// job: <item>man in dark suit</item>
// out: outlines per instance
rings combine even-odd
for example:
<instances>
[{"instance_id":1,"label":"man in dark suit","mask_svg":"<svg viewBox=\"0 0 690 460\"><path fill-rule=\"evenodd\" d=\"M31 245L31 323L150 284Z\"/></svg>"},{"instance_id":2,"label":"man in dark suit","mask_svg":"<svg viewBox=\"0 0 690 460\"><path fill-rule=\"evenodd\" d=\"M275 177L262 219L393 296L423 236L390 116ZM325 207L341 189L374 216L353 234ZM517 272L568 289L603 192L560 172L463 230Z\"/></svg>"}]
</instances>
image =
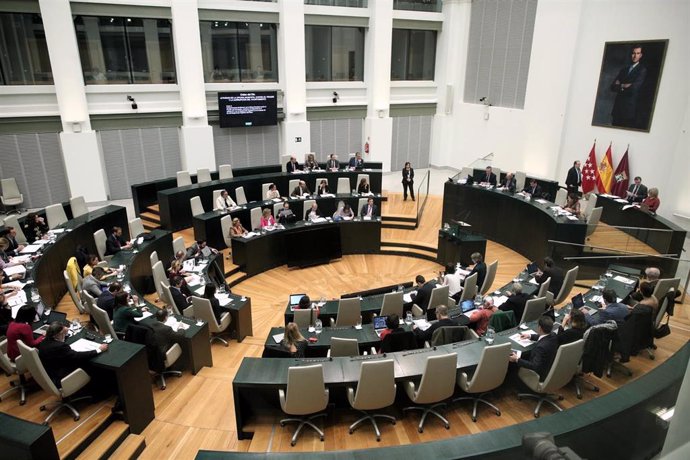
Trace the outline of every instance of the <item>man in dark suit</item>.
<instances>
[{"instance_id":1,"label":"man in dark suit","mask_svg":"<svg viewBox=\"0 0 690 460\"><path fill-rule=\"evenodd\" d=\"M58 388L61 388L60 380L85 364L87 360L108 349L108 344L101 344L97 350L80 352L73 351L64 341L68 332L68 328L58 321L50 324L46 333L46 338L38 346L39 357L48 375Z\"/></svg>"},{"instance_id":2,"label":"man in dark suit","mask_svg":"<svg viewBox=\"0 0 690 460\"><path fill-rule=\"evenodd\" d=\"M442 327L458 326L461 325L457 320L450 319L447 306L443 305L436 306L436 315L437 321L431 323L430 327L424 331L420 329L415 325L412 326L419 345L423 346L424 342L431 340L435 331ZM459 317L463 320L465 326L470 323L466 316L462 315Z\"/></svg>"},{"instance_id":3,"label":"man in dark suit","mask_svg":"<svg viewBox=\"0 0 690 460\"><path fill-rule=\"evenodd\" d=\"M432 291L437 284L433 281L426 282L425 278L421 275L417 275L415 279L417 286L417 293L411 295L412 302L406 303L404 306L404 311L410 311L414 303L418 306L426 313L431 296Z\"/></svg>"},{"instance_id":4,"label":"man in dark suit","mask_svg":"<svg viewBox=\"0 0 690 460\"><path fill-rule=\"evenodd\" d=\"M581 164L580 161L574 161L573 165L568 171L566 181L565 181L568 193L578 193L582 182Z\"/></svg>"},{"instance_id":5,"label":"man in dark suit","mask_svg":"<svg viewBox=\"0 0 690 460\"><path fill-rule=\"evenodd\" d=\"M544 268L535 274L535 279L540 286L545 281L549 278L551 278L550 284L548 290L556 296L559 294L564 280L564 273L562 269L556 265L551 257L544 257Z\"/></svg>"},{"instance_id":6,"label":"man in dark suit","mask_svg":"<svg viewBox=\"0 0 690 460\"><path fill-rule=\"evenodd\" d=\"M512 172L508 172L503 180L501 181L500 186L513 194L516 190L516 180L513 173Z\"/></svg>"},{"instance_id":7,"label":"man in dark suit","mask_svg":"<svg viewBox=\"0 0 690 460\"><path fill-rule=\"evenodd\" d=\"M466 279L476 273L477 275L477 279L476 283L478 292L480 290L483 284L486 277L486 273L487 269L486 265L483 261L483 257L481 253L476 252L471 255L471 259L473 263L470 272L465 279Z\"/></svg>"},{"instance_id":8,"label":"man in dark suit","mask_svg":"<svg viewBox=\"0 0 690 460\"><path fill-rule=\"evenodd\" d=\"M350 158L348 165L351 168L358 169L362 169L364 166L364 162L360 153L356 151L355 157Z\"/></svg>"},{"instance_id":9,"label":"man in dark suit","mask_svg":"<svg viewBox=\"0 0 690 460\"><path fill-rule=\"evenodd\" d=\"M510 356L509 360L517 365L517 367L523 367L535 371L540 377L540 381L544 381L550 370L556 355L558 347L558 339L556 335L552 333L553 325L553 320L547 316L541 316L538 322L537 334L529 336L530 340L537 341L535 348L528 352L523 353L522 357L518 358L514 351ZM522 338L527 338L527 334L521 334Z\"/></svg>"},{"instance_id":10,"label":"man in dark suit","mask_svg":"<svg viewBox=\"0 0 690 460\"><path fill-rule=\"evenodd\" d=\"M493 186L496 186L497 182L496 175L492 172L492 168L491 166L487 166L485 172L481 177L480 183L484 183L485 184L487 183Z\"/></svg>"},{"instance_id":11,"label":"man in dark suit","mask_svg":"<svg viewBox=\"0 0 690 460\"><path fill-rule=\"evenodd\" d=\"M179 312L182 313L190 304L186 296L182 293L181 288L184 281L184 278L180 276L175 276L172 280L170 288L171 295L174 302Z\"/></svg>"},{"instance_id":12,"label":"man in dark suit","mask_svg":"<svg viewBox=\"0 0 690 460\"><path fill-rule=\"evenodd\" d=\"M374 203L374 199L370 197L367 201L367 204L362 207L360 214L361 218L367 216L373 218L377 216L378 214L378 209L376 205Z\"/></svg>"},{"instance_id":13,"label":"man in dark suit","mask_svg":"<svg viewBox=\"0 0 690 460\"><path fill-rule=\"evenodd\" d=\"M532 178L529 185L523 189L523 192L526 193L531 194L529 195L534 196L538 197L542 195L542 190L540 186L538 184L537 180Z\"/></svg>"},{"instance_id":14,"label":"man in dark suit","mask_svg":"<svg viewBox=\"0 0 690 460\"><path fill-rule=\"evenodd\" d=\"M302 168L297 161L296 157L294 155L290 157L290 159L286 164L286 171L287 173L291 173L300 170L302 170Z\"/></svg>"},{"instance_id":15,"label":"man in dark suit","mask_svg":"<svg viewBox=\"0 0 690 460\"><path fill-rule=\"evenodd\" d=\"M502 311L513 311L515 316L516 321L520 321L523 315L526 303L526 302L532 297L522 292L522 285L519 283L514 283L511 288L511 290L508 294L508 299L498 308Z\"/></svg>"},{"instance_id":16,"label":"man in dark suit","mask_svg":"<svg viewBox=\"0 0 690 460\"><path fill-rule=\"evenodd\" d=\"M292 191L291 196L295 197L299 197L304 195L307 194L307 195L311 194L311 193L307 186L305 181L301 180L300 180L297 187Z\"/></svg>"},{"instance_id":17,"label":"man in dark suit","mask_svg":"<svg viewBox=\"0 0 690 460\"><path fill-rule=\"evenodd\" d=\"M637 113L637 105L639 92L646 78L646 68L640 61L643 55L642 48L640 45L634 45L631 51L631 64L621 68L617 76L609 89L616 94L615 101L612 110L612 125L616 126L634 128L638 128Z\"/></svg>"},{"instance_id":18,"label":"man in dark suit","mask_svg":"<svg viewBox=\"0 0 690 460\"><path fill-rule=\"evenodd\" d=\"M154 313L157 321L155 321L148 324L154 332L154 339L162 354L165 355L166 351L176 343L181 344L185 338L184 332L181 330L175 331L169 326L165 324L168 318L169 314L167 309L163 308Z\"/></svg>"},{"instance_id":19,"label":"man in dark suit","mask_svg":"<svg viewBox=\"0 0 690 460\"><path fill-rule=\"evenodd\" d=\"M122 291L122 285L118 282L114 282L109 285L108 289L98 296L96 303L98 307L105 311L110 319L111 320L113 319L113 315L115 304L115 294Z\"/></svg>"},{"instance_id":20,"label":"man in dark suit","mask_svg":"<svg viewBox=\"0 0 690 460\"><path fill-rule=\"evenodd\" d=\"M605 289L602 293L603 301L601 307L596 315L590 315L588 310L586 310L583 306L581 310L585 315L586 322L590 326L601 324L609 320L616 321L619 327L621 326L630 312L629 308L625 304L617 302L617 297L615 291L611 289Z\"/></svg>"},{"instance_id":21,"label":"man in dark suit","mask_svg":"<svg viewBox=\"0 0 690 460\"><path fill-rule=\"evenodd\" d=\"M0 235L5 237L8 241L9 245L8 249L6 251L7 254L11 256L17 256L23 250L25 246L18 243L16 239L16 230L13 226L8 226L4 235Z\"/></svg>"},{"instance_id":22,"label":"man in dark suit","mask_svg":"<svg viewBox=\"0 0 690 460\"><path fill-rule=\"evenodd\" d=\"M327 160L326 168L329 170L338 170L340 166L340 164L338 160L337 159L337 155L335 154L331 154L328 161Z\"/></svg>"},{"instance_id":23,"label":"man in dark suit","mask_svg":"<svg viewBox=\"0 0 690 460\"><path fill-rule=\"evenodd\" d=\"M115 226L112 230L106 241L106 255L113 255L122 250L130 249L133 246L125 240L122 236L123 232L121 227Z\"/></svg>"},{"instance_id":24,"label":"man in dark suit","mask_svg":"<svg viewBox=\"0 0 690 460\"><path fill-rule=\"evenodd\" d=\"M641 177L637 175L634 179L634 183L630 185L626 193L628 202L632 203L636 203L641 202L647 197L648 190L646 186L641 183Z\"/></svg>"}]
</instances>

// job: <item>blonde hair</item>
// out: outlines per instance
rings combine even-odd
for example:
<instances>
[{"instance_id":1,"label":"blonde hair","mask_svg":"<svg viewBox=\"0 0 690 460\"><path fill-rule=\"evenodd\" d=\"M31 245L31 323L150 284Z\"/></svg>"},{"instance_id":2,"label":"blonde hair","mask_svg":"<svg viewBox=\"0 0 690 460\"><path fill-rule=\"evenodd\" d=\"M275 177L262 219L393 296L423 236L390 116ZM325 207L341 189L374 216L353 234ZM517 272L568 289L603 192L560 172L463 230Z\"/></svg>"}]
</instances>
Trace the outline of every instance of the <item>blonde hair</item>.
<instances>
[{"instance_id":1,"label":"blonde hair","mask_svg":"<svg viewBox=\"0 0 690 460\"><path fill-rule=\"evenodd\" d=\"M654 187L648 190L648 196L657 197L659 192L658 188Z\"/></svg>"},{"instance_id":2,"label":"blonde hair","mask_svg":"<svg viewBox=\"0 0 690 460\"><path fill-rule=\"evenodd\" d=\"M263 217L269 217L271 214L271 210L268 208L264 208L262 213L263 215Z\"/></svg>"},{"instance_id":3,"label":"blonde hair","mask_svg":"<svg viewBox=\"0 0 690 460\"><path fill-rule=\"evenodd\" d=\"M285 343L290 347L298 342L306 340L302 335L296 323L292 322L287 324L285 331L284 338Z\"/></svg>"}]
</instances>

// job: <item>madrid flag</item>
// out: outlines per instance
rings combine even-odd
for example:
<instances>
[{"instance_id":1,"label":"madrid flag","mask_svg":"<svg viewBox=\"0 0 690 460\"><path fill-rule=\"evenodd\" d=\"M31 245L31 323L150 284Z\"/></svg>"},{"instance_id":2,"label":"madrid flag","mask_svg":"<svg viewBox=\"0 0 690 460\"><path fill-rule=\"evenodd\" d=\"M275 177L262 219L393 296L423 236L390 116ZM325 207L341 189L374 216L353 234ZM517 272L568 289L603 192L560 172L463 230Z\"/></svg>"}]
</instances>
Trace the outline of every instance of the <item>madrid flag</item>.
<instances>
[{"instance_id":1,"label":"madrid flag","mask_svg":"<svg viewBox=\"0 0 690 460\"><path fill-rule=\"evenodd\" d=\"M612 157L611 144L610 144L603 159L599 164L598 169L598 177L597 186L600 193L610 193L612 184L613 176Z\"/></svg>"},{"instance_id":2,"label":"madrid flag","mask_svg":"<svg viewBox=\"0 0 690 460\"><path fill-rule=\"evenodd\" d=\"M594 143L587 159L584 163L584 167L582 169L582 190L584 194L591 192L594 188L597 182L598 178L598 173L596 157L595 153L595 149L596 143Z\"/></svg>"},{"instance_id":3,"label":"madrid flag","mask_svg":"<svg viewBox=\"0 0 690 460\"><path fill-rule=\"evenodd\" d=\"M618 165L614 174L614 181L611 194L618 196L622 198L626 198L626 194L629 182L628 150L626 150Z\"/></svg>"}]
</instances>

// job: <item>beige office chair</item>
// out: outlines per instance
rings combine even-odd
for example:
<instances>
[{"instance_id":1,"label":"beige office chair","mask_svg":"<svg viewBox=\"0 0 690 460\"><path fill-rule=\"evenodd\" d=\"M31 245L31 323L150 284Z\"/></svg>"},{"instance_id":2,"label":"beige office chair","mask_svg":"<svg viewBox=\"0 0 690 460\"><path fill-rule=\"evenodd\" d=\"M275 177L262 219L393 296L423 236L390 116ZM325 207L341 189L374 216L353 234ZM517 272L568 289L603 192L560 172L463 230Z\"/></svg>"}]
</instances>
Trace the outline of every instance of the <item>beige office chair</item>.
<instances>
[{"instance_id":1,"label":"beige office chair","mask_svg":"<svg viewBox=\"0 0 690 460\"><path fill-rule=\"evenodd\" d=\"M133 239L146 232L145 231L141 218L134 218L136 219L129 220L129 224L130 236Z\"/></svg>"},{"instance_id":2,"label":"beige office chair","mask_svg":"<svg viewBox=\"0 0 690 460\"><path fill-rule=\"evenodd\" d=\"M290 161L291 155L289 154L284 154L280 156L281 167L281 171L284 172L286 172L286 166L289 161Z\"/></svg>"},{"instance_id":3,"label":"beige office chair","mask_svg":"<svg viewBox=\"0 0 690 460\"><path fill-rule=\"evenodd\" d=\"M439 305L443 305L448 306L449 300L449 286L439 286L434 288L431 293L427 311L434 311L435 316L435 310ZM430 317L433 318L433 315Z\"/></svg>"},{"instance_id":4,"label":"beige office chair","mask_svg":"<svg viewBox=\"0 0 690 460\"><path fill-rule=\"evenodd\" d=\"M88 214L89 211L83 196L78 196L70 198L70 206L72 214L74 218L78 217L82 215Z\"/></svg>"},{"instance_id":5,"label":"beige office chair","mask_svg":"<svg viewBox=\"0 0 690 460\"><path fill-rule=\"evenodd\" d=\"M47 222L49 229L53 229L67 222L68 220L63 207L62 204L54 204L46 207L45 209Z\"/></svg>"},{"instance_id":6,"label":"beige office chair","mask_svg":"<svg viewBox=\"0 0 690 460\"><path fill-rule=\"evenodd\" d=\"M167 375L171 375L179 377L182 375L182 371L170 369L178 360L182 354L182 350L179 344L175 343L167 350L165 354L164 365L165 369L161 372L156 374L156 376L159 380L159 390L165 390L167 386L166 384L165 377Z\"/></svg>"},{"instance_id":7,"label":"beige office chair","mask_svg":"<svg viewBox=\"0 0 690 460\"><path fill-rule=\"evenodd\" d=\"M173 240L172 244L173 250L173 254L174 256L180 251L186 252L186 250L184 242L184 238L181 236L174 239Z\"/></svg>"},{"instance_id":8,"label":"beige office chair","mask_svg":"<svg viewBox=\"0 0 690 460\"><path fill-rule=\"evenodd\" d=\"M191 198L190 199L190 203L192 216L197 216L205 213L205 211L203 205L202 205L200 197L196 196Z\"/></svg>"},{"instance_id":9,"label":"beige office chair","mask_svg":"<svg viewBox=\"0 0 690 460\"><path fill-rule=\"evenodd\" d=\"M563 410L555 401L555 399L562 400L563 396L550 394L569 383L578 371L579 363L583 354L584 340L581 339L569 344L561 345L558 349L555 359L547 376L543 382L541 382L538 374L530 369L520 368L518 374L519 378L536 394L528 393L522 393L518 394L518 399L527 398L538 399L538 403L534 410L534 417L538 419L542 405L545 401L550 404L559 411Z\"/></svg>"},{"instance_id":10,"label":"beige office chair","mask_svg":"<svg viewBox=\"0 0 690 460\"><path fill-rule=\"evenodd\" d=\"M594 233L600 221L603 209L602 207L593 208L587 220L587 227L586 236L589 237Z\"/></svg>"},{"instance_id":11,"label":"beige office chair","mask_svg":"<svg viewBox=\"0 0 690 460\"><path fill-rule=\"evenodd\" d=\"M546 309L547 301L547 297L538 297L536 298L530 299L526 302L522 317L519 324L522 324L538 320L544 313Z\"/></svg>"},{"instance_id":12,"label":"beige office chair","mask_svg":"<svg viewBox=\"0 0 690 460\"><path fill-rule=\"evenodd\" d=\"M222 217L220 221L221 225L221 229L223 236L224 241L227 248L232 248L232 239L230 235L230 231L232 226L232 217L228 215Z\"/></svg>"},{"instance_id":13,"label":"beige office chair","mask_svg":"<svg viewBox=\"0 0 690 460\"><path fill-rule=\"evenodd\" d=\"M257 207L250 209L250 214L251 230L257 230L261 227L260 223L262 215L262 208L258 207Z\"/></svg>"},{"instance_id":14,"label":"beige office chair","mask_svg":"<svg viewBox=\"0 0 690 460\"><path fill-rule=\"evenodd\" d=\"M461 303L466 300L472 300L476 296L477 290L477 280L478 274L476 273L466 278L465 277L463 290L460 298L459 303Z\"/></svg>"},{"instance_id":15,"label":"beige office chair","mask_svg":"<svg viewBox=\"0 0 690 460\"><path fill-rule=\"evenodd\" d=\"M84 308L86 314L92 315L93 307L98 305L95 299L87 290L81 290L81 298L83 302Z\"/></svg>"},{"instance_id":16,"label":"beige office chair","mask_svg":"<svg viewBox=\"0 0 690 460\"><path fill-rule=\"evenodd\" d=\"M316 178L313 189L314 193L317 193L318 187L322 180L325 180L327 185L328 183L330 188L330 186L328 178L324 177L319 177L317 178Z\"/></svg>"},{"instance_id":17,"label":"beige office chair","mask_svg":"<svg viewBox=\"0 0 690 460\"><path fill-rule=\"evenodd\" d=\"M678 290L680 283L680 278L667 278L663 279L658 280L653 292L653 296L657 298L661 302L664 296L672 289Z\"/></svg>"},{"instance_id":18,"label":"beige office chair","mask_svg":"<svg viewBox=\"0 0 690 460\"><path fill-rule=\"evenodd\" d=\"M351 192L350 183L350 179L347 177L340 177L339 179L338 177L337 188L337 194L350 194Z\"/></svg>"},{"instance_id":19,"label":"beige office chair","mask_svg":"<svg viewBox=\"0 0 690 460\"><path fill-rule=\"evenodd\" d=\"M496 260L487 266L487 270L486 275L484 281L480 290L481 295L485 295L489 291L492 286L494 282L497 271L498 261Z\"/></svg>"},{"instance_id":20,"label":"beige office chair","mask_svg":"<svg viewBox=\"0 0 690 460\"><path fill-rule=\"evenodd\" d=\"M271 184L272 183L262 183L262 187L261 200L266 200L267 198L267 193Z\"/></svg>"},{"instance_id":21,"label":"beige office chair","mask_svg":"<svg viewBox=\"0 0 690 460\"><path fill-rule=\"evenodd\" d=\"M17 343L26 369L30 372L33 378L43 390L59 398L60 401L49 404L57 406L47 417L43 423L47 426L55 415L65 407L72 413L74 421L78 421L80 417L79 413L72 404L77 401L92 398L89 396L74 398L69 398L84 387L91 381L90 377L83 369L79 368L60 380L60 389L56 386L48 375L39 358L38 351L34 348L29 347L20 340ZM49 405L48 404L40 406L40 411L45 411Z\"/></svg>"},{"instance_id":22,"label":"beige office chair","mask_svg":"<svg viewBox=\"0 0 690 460\"><path fill-rule=\"evenodd\" d=\"M564 206L567 200L567 196L568 194L566 189L560 188L557 191L554 203L560 206Z\"/></svg>"},{"instance_id":23,"label":"beige office chair","mask_svg":"<svg viewBox=\"0 0 690 460\"><path fill-rule=\"evenodd\" d=\"M86 311L69 277L67 270L63 270L63 278L68 289L69 295L75 306L81 314L85 313Z\"/></svg>"},{"instance_id":24,"label":"beige office chair","mask_svg":"<svg viewBox=\"0 0 690 460\"><path fill-rule=\"evenodd\" d=\"M191 177L189 172L187 171L178 171L176 175L177 181L177 187L187 186L188 185L192 185Z\"/></svg>"},{"instance_id":25,"label":"beige office chair","mask_svg":"<svg viewBox=\"0 0 690 460\"><path fill-rule=\"evenodd\" d=\"M569 295L573 287L578 275L579 266L577 266L566 272L563 284L559 293L555 296L554 301L554 305L558 305L565 301Z\"/></svg>"},{"instance_id":26,"label":"beige office chair","mask_svg":"<svg viewBox=\"0 0 690 460\"><path fill-rule=\"evenodd\" d=\"M224 189L216 189L218 190L213 190L212 195L212 207L214 211L220 211L221 209L217 207L216 206L217 199L221 196L222 191L224 191Z\"/></svg>"},{"instance_id":27,"label":"beige office chair","mask_svg":"<svg viewBox=\"0 0 690 460\"><path fill-rule=\"evenodd\" d=\"M363 217L362 212L362 208L366 205L368 201L368 197L366 198L360 198L358 201L357 209L355 211L355 215L358 216Z\"/></svg>"},{"instance_id":28,"label":"beige office chair","mask_svg":"<svg viewBox=\"0 0 690 460\"><path fill-rule=\"evenodd\" d=\"M523 190L526 184L526 173L522 171L516 171L515 173L516 185L516 191L519 192Z\"/></svg>"},{"instance_id":29,"label":"beige office chair","mask_svg":"<svg viewBox=\"0 0 690 460\"><path fill-rule=\"evenodd\" d=\"M0 180L0 184L2 191L2 195L0 198L5 209L10 205L16 209L7 212L14 212L19 213L22 211L21 206L24 201L23 196L20 192L17 184L15 178L11 177L12 178L5 178Z\"/></svg>"},{"instance_id":30,"label":"beige office chair","mask_svg":"<svg viewBox=\"0 0 690 460\"><path fill-rule=\"evenodd\" d=\"M168 277L166 276L166 272L161 261L155 262L152 267L152 273L154 284L155 289L159 300L164 300L164 293L161 284L169 285Z\"/></svg>"},{"instance_id":31,"label":"beige office chair","mask_svg":"<svg viewBox=\"0 0 690 460\"><path fill-rule=\"evenodd\" d=\"M93 233L95 245L97 250L98 255L101 260L110 260L114 256L110 255L106 256L106 245L107 237L103 229L100 229Z\"/></svg>"},{"instance_id":32,"label":"beige office chair","mask_svg":"<svg viewBox=\"0 0 690 460\"><path fill-rule=\"evenodd\" d=\"M26 393L27 383L24 377L26 370L21 356L16 358L15 362L12 362L7 355L7 340L3 339L0 343L0 369L4 372L7 377L18 376L20 380L10 381L10 388L1 394L0 395L0 400L13 391L20 391L20 405L24 405L26 402Z\"/></svg>"},{"instance_id":33,"label":"beige office chair","mask_svg":"<svg viewBox=\"0 0 690 460\"><path fill-rule=\"evenodd\" d=\"M343 357L360 356L358 340L355 339L332 337L331 340L331 345L327 353L327 357Z\"/></svg>"},{"instance_id":34,"label":"beige office chair","mask_svg":"<svg viewBox=\"0 0 690 460\"><path fill-rule=\"evenodd\" d=\"M299 179L290 179L289 181L288 190L288 194L291 195L295 188L297 188L299 185Z\"/></svg>"},{"instance_id":35,"label":"beige office chair","mask_svg":"<svg viewBox=\"0 0 690 460\"><path fill-rule=\"evenodd\" d=\"M207 168L200 168L202 169L197 169L197 183L200 184L207 183L212 181L210 170Z\"/></svg>"},{"instance_id":36,"label":"beige office chair","mask_svg":"<svg viewBox=\"0 0 690 460\"><path fill-rule=\"evenodd\" d=\"M283 207L283 202L281 201L282 202L277 202L273 204L273 216L276 217L276 221L277 221L277 217L280 211Z\"/></svg>"},{"instance_id":37,"label":"beige office chair","mask_svg":"<svg viewBox=\"0 0 690 460\"><path fill-rule=\"evenodd\" d=\"M307 220L307 216L309 212L311 209L312 204L313 204L317 201L313 200L309 199L310 200L304 200L303 207L303 220Z\"/></svg>"},{"instance_id":38,"label":"beige office chair","mask_svg":"<svg viewBox=\"0 0 690 460\"><path fill-rule=\"evenodd\" d=\"M660 327L668 308L669 302L669 298L666 294L660 301L659 309L654 321L652 330L655 331ZM655 359L655 354L656 346L653 342L647 349L648 357L653 360ZM581 398L580 393L578 387L578 398Z\"/></svg>"},{"instance_id":39,"label":"beige office chair","mask_svg":"<svg viewBox=\"0 0 690 460\"><path fill-rule=\"evenodd\" d=\"M159 263L159 258L157 252L158 251L152 251L149 257L150 261L150 265L153 271L153 267L158 261Z\"/></svg>"},{"instance_id":40,"label":"beige office chair","mask_svg":"<svg viewBox=\"0 0 690 460\"><path fill-rule=\"evenodd\" d=\"M356 298L339 299L339 302L337 316L335 320L331 319L331 326L336 327L340 327L353 326L357 325L361 317L361 307L359 297L354 297Z\"/></svg>"},{"instance_id":41,"label":"beige office chair","mask_svg":"<svg viewBox=\"0 0 690 460\"><path fill-rule=\"evenodd\" d=\"M372 414L370 411L386 408L394 404L396 393L396 386L394 378L394 363L393 359L362 362L360 369L360 375L356 390L348 385L347 390L348 399L351 407L363 413L363 417L354 422L349 428L349 433L352 434L356 428L366 421L371 422L375 431L377 442L381 439L381 434L375 418L381 418L389 421L395 426L396 418L392 416L383 414Z\"/></svg>"},{"instance_id":42,"label":"beige office chair","mask_svg":"<svg viewBox=\"0 0 690 460\"><path fill-rule=\"evenodd\" d=\"M19 244L27 244L27 240L25 235L18 221L18 216L8 216L4 218L4 223L5 227L9 227L9 226L13 227L16 231L16 239Z\"/></svg>"},{"instance_id":43,"label":"beige office chair","mask_svg":"<svg viewBox=\"0 0 690 460\"><path fill-rule=\"evenodd\" d=\"M295 445L298 437L304 426L310 427L318 433L322 442L325 434L311 420L328 415L323 411L327 408L329 396L329 390L325 388L322 364L308 366L288 367L287 390L279 389L279 397L282 410L288 415L301 416L297 418L288 418L280 420L281 427L293 422L299 423L291 439L291 446Z\"/></svg>"},{"instance_id":44,"label":"beige office chair","mask_svg":"<svg viewBox=\"0 0 690 460\"><path fill-rule=\"evenodd\" d=\"M209 324L209 330L211 334L210 341L212 344L215 339L219 341L227 347L229 343L224 339L219 336L226 331L230 325L231 321L231 317L229 312L226 312L221 315L220 323L217 322L215 317L209 300L196 296L192 296L192 303L194 315L195 318L205 321Z\"/></svg>"},{"instance_id":45,"label":"beige office chair","mask_svg":"<svg viewBox=\"0 0 690 460\"><path fill-rule=\"evenodd\" d=\"M431 342L425 342L425 347L429 348L433 346L437 347L443 345L469 340L477 340L479 337L475 331L466 326L444 326L435 330L431 338Z\"/></svg>"},{"instance_id":46,"label":"beige office chair","mask_svg":"<svg viewBox=\"0 0 690 460\"><path fill-rule=\"evenodd\" d=\"M418 385L411 381L404 382L404 388L409 398L417 406L403 407L403 413L412 410L422 410L422 416L417 430L422 434L424 424L428 415L432 414L442 420L446 429L450 427L448 420L435 409L446 406L445 401L453 395L456 379L456 373L457 353L450 353L445 355L431 356L427 358L421 381Z\"/></svg>"},{"instance_id":47,"label":"beige office chair","mask_svg":"<svg viewBox=\"0 0 690 460\"><path fill-rule=\"evenodd\" d=\"M230 165L224 164L226 165L219 165L218 169L219 175L219 180L224 180L233 178L233 173L231 165Z\"/></svg>"},{"instance_id":48,"label":"beige office chair","mask_svg":"<svg viewBox=\"0 0 690 460\"><path fill-rule=\"evenodd\" d=\"M301 329L310 327L312 322L312 318L313 310L311 309L300 309L294 311L293 320L297 325Z\"/></svg>"},{"instance_id":49,"label":"beige office chair","mask_svg":"<svg viewBox=\"0 0 690 460\"><path fill-rule=\"evenodd\" d=\"M501 385L505 379L507 373L511 348L511 343L505 343L498 345L486 346L482 351L478 365L471 379L470 380L466 372L462 372L457 379L457 384L465 393L478 394L478 396L465 396L454 399L453 402L464 400L473 400L472 420L476 423L477 417L477 407L480 402L494 409L497 416L501 416L501 412L499 408L485 400L484 396Z\"/></svg>"},{"instance_id":50,"label":"beige office chair","mask_svg":"<svg viewBox=\"0 0 690 460\"><path fill-rule=\"evenodd\" d=\"M243 186L240 186L235 189L236 200L235 201L239 207L247 204L247 200Z\"/></svg>"},{"instance_id":51,"label":"beige office chair","mask_svg":"<svg viewBox=\"0 0 690 460\"><path fill-rule=\"evenodd\" d=\"M93 318L100 333L104 335L110 334L113 340L120 339L114 328L109 318L107 313L102 309L96 305L91 307L91 315Z\"/></svg>"},{"instance_id":52,"label":"beige office chair","mask_svg":"<svg viewBox=\"0 0 690 460\"><path fill-rule=\"evenodd\" d=\"M162 295L160 298L166 306L171 308L175 315L179 315L181 314L172 296L171 291L169 284L164 281L160 281L159 284Z\"/></svg>"},{"instance_id":53,"label":"beige office chair","mask_svg":"<svg viewBox=\"0 0 690 460\"><path fill-rule=\"evenodd\" d=\"M393 292L384 294L383 301L380 313L380 316L389 316L393 314L397 314L399 318L403 318L403 291Z\"/></svg>"},{"instance_id":54,"label":"beige office chair","mask_svg":"<svg viewBox=\"0 0 690 460\"><path fill-rule=\"evenodd\" d=\"M548 277L540 286L540 287L536 296L539 297L545 297L547 292L548 292L550 287L551 277Z\"/></svg>"}]
</instances>

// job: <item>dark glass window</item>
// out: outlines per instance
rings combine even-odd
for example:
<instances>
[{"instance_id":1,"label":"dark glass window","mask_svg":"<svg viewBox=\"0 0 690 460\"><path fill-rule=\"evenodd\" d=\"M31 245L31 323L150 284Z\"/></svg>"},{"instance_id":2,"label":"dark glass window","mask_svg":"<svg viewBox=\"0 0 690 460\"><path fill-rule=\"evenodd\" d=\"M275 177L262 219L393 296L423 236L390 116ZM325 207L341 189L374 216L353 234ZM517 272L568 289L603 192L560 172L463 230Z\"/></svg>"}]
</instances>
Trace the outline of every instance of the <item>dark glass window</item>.
<instances>
[{"instance_id":1,"label":"dark glass window","mask_svg":"<svg viewBox=\"0 0 690 460\"><path fill-rule=\"evenodd\" d=\"M29 85L52 84L53 80L45 34L40 14L24 13L0 13L0 85Z\"/></svg>"},{"instance_id":2,"label":"dark glass window","mask_svg":"<svg viewBox=\"0 0 690 460\"><path fill-rule=\"evenodd\" d=\"M436 31L405 29L393 29L391 60L391 80L433 80L435 68L436 36Z\"/></svg>"},{"instance_id":3,"label":"dark glass window","mask_svg":"<svg viewBox=\"0 0 690 460\"><path fill-rule=\"evenodd\" d=\"M312 26L308 24L305 29L306 81L363 81L364 53L364 29L355 27Z\"/></svg>"}]
</instances>

